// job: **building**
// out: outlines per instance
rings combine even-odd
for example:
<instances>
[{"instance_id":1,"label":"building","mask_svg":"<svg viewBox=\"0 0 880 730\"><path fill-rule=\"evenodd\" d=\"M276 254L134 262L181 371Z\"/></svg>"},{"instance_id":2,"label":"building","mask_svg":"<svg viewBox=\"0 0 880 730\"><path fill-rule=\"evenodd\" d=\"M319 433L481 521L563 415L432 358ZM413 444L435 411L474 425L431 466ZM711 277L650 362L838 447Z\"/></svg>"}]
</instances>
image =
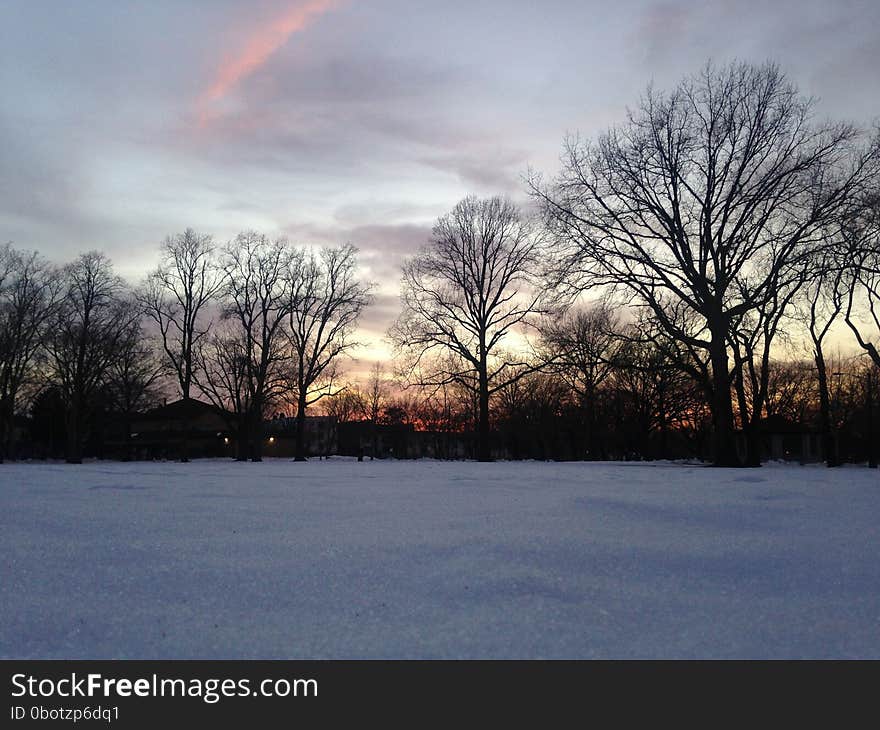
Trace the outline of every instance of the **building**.
<instances>
[{"instance_id":1,"label":"building","mask_svg":"<svg viewBox=\"0 0 880 730\"><path fill-rule=\"evenodd\" d=\"M113 443L114 451L127 452L127 458L142 459L176 459L182 457L185 444L187 456L192 458L205 457L217 457L233 454L232 415L215 406L196 399L181 399L133 416L129 420L128 437L127 441Z\"/></svg>"},{"instance_id":2,"label":"building","mask_svg":"<svg viewBox=\"0 0 880 730\"><path fill-rule=\"evenodd\" d=\"M304 436L305 456L328 456L338 453L338 424L335 416L319 415L321 416L306 416L304 422ZM268 457L294 457L296 449L296 418L279 415L263 422L264 435L263 454Z\"/></svg>"}]
</instances>

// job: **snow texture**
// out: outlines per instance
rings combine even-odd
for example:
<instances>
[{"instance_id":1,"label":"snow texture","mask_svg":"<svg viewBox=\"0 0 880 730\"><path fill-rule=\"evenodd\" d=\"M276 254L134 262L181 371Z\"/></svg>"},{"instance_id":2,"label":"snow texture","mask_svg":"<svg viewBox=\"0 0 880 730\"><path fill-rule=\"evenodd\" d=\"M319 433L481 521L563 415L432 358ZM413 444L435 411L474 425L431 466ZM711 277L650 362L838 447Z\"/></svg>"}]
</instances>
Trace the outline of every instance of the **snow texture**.
<instances>
[{"instance_id":1,"label":"snow texture","mask_svg":"<svg viewBox=\"0 0 880 730\"><path fill-rule=\"evenodd\" d=\"M867 468L771 465L757 470L729 470L673 464L403 462L335 459L302 463L274 459L258 464L211 461L172 463L0 464L0 543L3 559L0 593L0 656L7 658L427 658L880 657L880 474Z\"/></svg>"}]
</instances>

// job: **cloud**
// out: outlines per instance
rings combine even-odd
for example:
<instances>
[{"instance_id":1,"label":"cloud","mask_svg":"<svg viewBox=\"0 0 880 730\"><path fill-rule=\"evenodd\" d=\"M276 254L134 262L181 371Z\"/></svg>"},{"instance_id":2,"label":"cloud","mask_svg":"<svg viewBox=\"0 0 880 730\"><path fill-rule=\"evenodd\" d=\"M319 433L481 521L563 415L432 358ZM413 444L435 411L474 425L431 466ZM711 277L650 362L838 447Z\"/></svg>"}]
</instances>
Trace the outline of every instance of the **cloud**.
<instances>
[{"instance_id":1,"label":"cloud","mask_svg":"<svg viewBox=\"0 0 880 730\"><path fill-rule=\"evenodd\" d=\"M470 150L465 153L424 157L421 161L425 164L436 169L453 174L468 187L487 194L508 193L519 193L523 187L521 177L527 166L528 156L524 151L497 149L495 150Z\"/></svg>"},{"instance_id":2,"label":"cloud","mask_svg":"<svg viewBox=\"0 0 880 730\"><path fill-rule=\"evenodd\" d=\"M835 106L860 108L860 99L874 99L870 92L877 88L875 68L880 57L880 37L875 31L880 16L880 4L858 0L841 0L832 4L821 0L781 0L771 3L760 0L709 0L698 4L675 0L660 0L646 4L636 17L630 36L628 55L637 71L647 71L662 87L674 83L684 75L695 72L709 59L721 64L737 59L760 63L769 59L780 63L784 71L800 84L806 93L832 97L840 104L828 104L828 111L834 113ZM853 88L864 89L865 93L853 94Z\"/></svg>"},{"instance_id":3,"label":"cloud","mask_svg":"<svg viewBox=\"0 0 880 730\"><path fill-rule=\"evenodd\" d=\"M223 62L218 69L210 86L203 92L198 101L199 117L199 127L206 127L217 115L217 103L229 94L236 86L266 63L271 56L288 41L291 35L302 31L316 18L326 13L337 5L337 0L309 0L295 6L258 29L239 53Z\"/></svg>"},{"instance_id":4,"label":"cloud","mask_svg":"<svg viewBox=\"0 0 880 730\"><path fill-rule=\"evenodd\" d=\"M414 203L406 201L370 198L351 204L344 204L336 208L333 214L333 218L338 224L346 226L379 225L391 225L416 221L432 221L444 212L441 205L436 202L429 204Z\"/></svg>"},{"instance_id":5,"label":"cloud","mask_svg":"<svg viewBox=\"0 0 880 730\"><path fill-rule=\"evenodd\" d=\"M875 0L705 0L648 0L607 6L551 0L544 3L291 0L123 3L104 1L59 5L50 14L38 3L16 3L0 28L0 84L8 101L0 113L0 239L39 249L61 260L90 247L106 249L133 276L154 263L157 241L191 224L226 240L244 227L288 234L296 243L357 244L368 277L381 282L383 295L396 293L403 259L430 239L431 224L466 194L506 193L528 208L519 178L529 164L550 174L556 165L564 133L579 130L587 136L621 119L651 79L666 89L713 58L717 62L774 58L802 89L821 98L820 114L866 122L877 113L880 3ZM196 126L203 110L208 128Z\"/></svg>"},{"instance_id":6,"label":"cloud","mask_svg":"<svg viewBox=\"0 0 880 730\"><path fill-rule=\"evenodd\" d=\"M388 328L395 322L401 311L400 299L398 294L384 293L379 293L374 295L373 303L364 310L359 321L359 328L365 335L364 339L368 341L374 347L381 346L381 342L386 336Z\"/></svg>"},{"instance_id":7,"label":"cloud","mask_svg":"<svg viewBox=\"0 0 880 730\"><path fill-rule=\"evenodd\" d=\"M235 103L223 105L223 114L212 116L208 128L195 128L189 119L164 138L175 154L226 169L244 167L283 174L329 177L344 181L375 175L378 168L398 179L418 168L424 176L423 157L439 158L484 144L498 143L497 133L493 136L472 125L463 124L452 100L468 82L460 69L449 63L390 53L387 49L365 49L325 58L327 27L302 44L292 44L280 52L276 61L235 92Z\"/></svg>"},{"instance_id":8,"label":"cloud","mask_svg":"<svg viewBox=\"0 0 880 730\"><path fill-rule=\"evenodd\" d=\"M636 25L636 35L638 42L634 47L639 49L645 61L652 64L664 61L670 53L681 46L681 40L690 36L695 24L695 8L680 2L663 1L651 4L643 12Z\"/></svg>"},{"instance_id":9,"label":"cloud","mask_svg":"<svg viewBox=\"0 0 880 730\"><path fill-rule=\"evenodd\" d=\"M350 226L322 225L307 223L293 224L285 228L284 232L295 244L330 245L351 244L357 247L360 253L359 260L368 278L395 289L400 277L402 264L406 257L414 254L431 239L432 223L371 224Z\"/></svg>"}]
</instances>

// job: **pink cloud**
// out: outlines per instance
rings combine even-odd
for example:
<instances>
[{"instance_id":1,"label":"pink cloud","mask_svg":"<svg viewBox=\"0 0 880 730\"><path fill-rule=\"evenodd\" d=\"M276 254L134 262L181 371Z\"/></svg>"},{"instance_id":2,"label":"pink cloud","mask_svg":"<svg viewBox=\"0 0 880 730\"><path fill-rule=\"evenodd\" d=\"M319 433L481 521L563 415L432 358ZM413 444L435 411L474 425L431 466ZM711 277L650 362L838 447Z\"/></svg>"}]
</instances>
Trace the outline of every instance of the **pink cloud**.
<instances>
[{"instance_id":1,"label":"pink cloud","mask_svg":"<svg viewBox=\"0 0 880 730\"><path fill-rule=\"evenodd\" d=\"M301 32L315 19L335 7L339 0L308 0L300 3L269 23L257 29L240 52L224 61L217 70L211 84L198 98L199 127L205 127L216 115L216 104L245 79L266 63L273 53L283 46L294 33Z\"/></svg>"}]
</instances>

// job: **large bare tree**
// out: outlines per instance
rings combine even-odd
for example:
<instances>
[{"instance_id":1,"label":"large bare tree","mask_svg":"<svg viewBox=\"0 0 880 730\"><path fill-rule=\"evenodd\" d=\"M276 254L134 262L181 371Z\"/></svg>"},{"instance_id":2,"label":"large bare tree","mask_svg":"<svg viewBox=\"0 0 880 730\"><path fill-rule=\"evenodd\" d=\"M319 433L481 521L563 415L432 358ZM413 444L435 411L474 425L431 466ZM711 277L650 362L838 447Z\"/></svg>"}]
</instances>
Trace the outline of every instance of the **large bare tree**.
<instances>
[{"instance_id":1,"label":"large bare tree","mask_svg":"<svg viewBox=\"0 0 880 730\"><path fill-rule=\"evenodd\" d=\"M324 248L317 252L300 248L291 261L288 335L291 351L293 383L297 400L295 460L305 460L305 418L308 407L334 391L334 378L340 357L356 347L357 343L353 338L354 330L362 311L371 301L370 291L373 285L360 281L357 270L357 250L353 246L347 245L335 248Z\"/></svg>"},{"instance_id":2,"label":"large bare tree","mask_svg":"<svg viewBox=\"0 0 880 730\"><path fill-rule=\"evenodd\" d=\"M46 329L54 314L58 302L59 282L57 271L35 253L18 251L8 244L0 247L0 464L10 453L15 412L26 385L34 380L36 373L36 361L46 333Z\"/></svg>"},{"instance_id":3,"label":"large bare tree","mask_svg":"<svg viewBox=\"0 0 880 730\"><path fill-rule=\"evenodd\" d=\"M548 311L552 302L552 291L539 276L545 256L542 240L512 201L498 196L487 199L468 197L457 204L450 213L439 218L433 229L433 240L404 265L401 293L402 313L388 333L398 351L406 359L409 373L421 372L419 381L436 385L455 382L469 389L478 400L478 459L490 461L490 397L511 381L525 376L530 369L523 343L512 343L513 336L534 325L533 316ZM430 357L438 353L452 353L455 357Z\"/></svg>"},{"instance_id":4,"label":"large bare tree","mask_svg":"<svg viewBox=\"0 0 880 730\"><path fill-rule=\"evenodd\" d=\"M70 463L81 463L86 430L99 389L104 385L109 369L117 356L133 321L139 317L139 311L126 296L124 283L113 271L111 264L103 254L93 251L84 254L63 269L61 298L46 338L49 363L48 372L51 384L57 387L65 407L65 425L67 437L66 459Z\"/></svg>"},{"instance_id":5,"label":"large bare tree","mask_svg":"<svg viewBox=\"0 0 880 730\"><path fill-rule=\"evenodd\" d=\"M214 262L214 245L211 236L200 234L189 228L182 233L166 238L161 247L161 259L158 268L149 275L139 298L146 314L156 325L160 333L163 351L171 370L176 377L181 396L185 402L190 399L194 378L195 353L198 343L208 333L210 322L205 309L218 293L222 280ZM189 424L185 424L180 457L182 461L188 461L188 436ZM185 417L190 409L184 408Z\"/></svg>"},{"instance_id":6,"label":"large bare tree","mask_svg":"<svg viewBox=\"0 0 880 730\"><path fill-rule=\"evenodd\" d=\"M220 295L221 315L227 329L226 336L214 340L210 349L218 359L205 375L196 374L204 383L202 390L216 401L219 392L242 400L244 408L238 434L240 459L244 454L245 444L252 461L262 460L262 421L266 410L280 395L287 385L286 371L289 361L284 332L292 301L291 275L294 265L293 251L285 239L272 240L254 230L241 233L224 247L220 260L221 282ZM216 405L223 406L222 398Z\"/></svg>"},{"instance_id":7,"label":"large bare tree","mask_svg":"<svg viewBox=\"0 0 880 730\"><path fill-rule=\"evenodd\" d=\"M861 132L851 124L812 122L814 101L804 98L776 66L737 63L722 67L707 66L700 74L684 80L669 94L649 89L624 123L591 142L572 137L566 141L561 174L547 186L535 175L530 184L560 245L561 269L578 287L608 286L634 305L648 310L672 338L709 357L716 465L739 465L735 447L729 348L732 327L800 278L805 258L811 255L823 229L837 218L857 190L878 173L878 148L861 144ZM692 326L683 330L669 312L675 312Z\"/></svg>"}]
</instances>

